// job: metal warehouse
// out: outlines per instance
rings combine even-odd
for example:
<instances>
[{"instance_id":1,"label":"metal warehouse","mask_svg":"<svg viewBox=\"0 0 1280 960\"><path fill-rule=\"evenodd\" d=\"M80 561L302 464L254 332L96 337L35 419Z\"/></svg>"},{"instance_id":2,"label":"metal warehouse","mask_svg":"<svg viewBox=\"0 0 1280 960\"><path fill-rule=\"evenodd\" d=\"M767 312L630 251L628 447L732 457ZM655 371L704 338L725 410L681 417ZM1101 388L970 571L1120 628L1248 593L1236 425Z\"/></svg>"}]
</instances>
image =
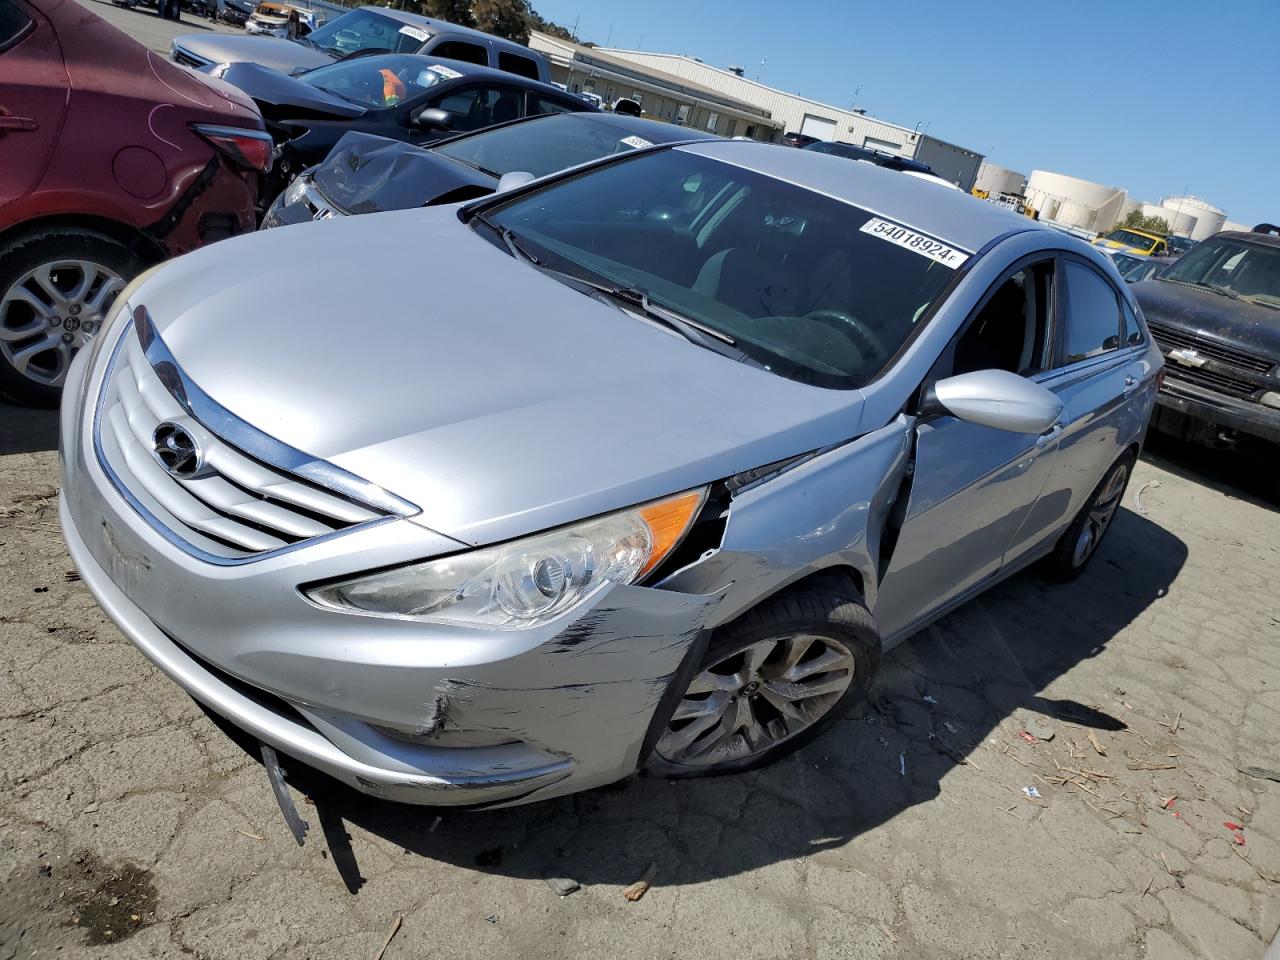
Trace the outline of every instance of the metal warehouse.
<instances>
[{"instance_id":1,"label":"metal warehouse","mask_svg":"<svg viewBox=\"0 0 1280 960\"><path fill-rule=\"evenodd\" d=\"M609 51L577 44L534 31L528 46L546 55L551 65L552 79L574 92L597 94L608 104L623 96L639 102L646 116L729 137L742 136L767 142L778 141L784 132L782 123L772 118L768 110L692 81L631 63Z\"/></svg>"},{"instance_id":2,"label":"metal warehouse","mask_svg":"<svg viewBox=\"0 0 1280 960\"><path fill-rule=\"evenodd\" d=\"M724 70L684 55L615 49L593 49L591 53L600 54L692 83L763 110L787 132L803 133L820 139L844 142L919 160L927 164L940 176L967 190L973 187L983 155L929 135L921 131L867 116L864 111L844 109L773 88L744 77L739 69Z\"/></svg>"}]
</instances>

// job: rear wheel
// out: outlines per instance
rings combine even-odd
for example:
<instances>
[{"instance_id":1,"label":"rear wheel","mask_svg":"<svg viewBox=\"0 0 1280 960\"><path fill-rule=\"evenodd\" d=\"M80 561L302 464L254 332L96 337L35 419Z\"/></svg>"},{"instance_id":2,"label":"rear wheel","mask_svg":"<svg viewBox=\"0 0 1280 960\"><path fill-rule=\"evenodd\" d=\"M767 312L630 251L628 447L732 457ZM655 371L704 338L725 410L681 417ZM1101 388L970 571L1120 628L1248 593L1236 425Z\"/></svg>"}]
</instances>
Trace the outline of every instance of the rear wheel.
<instances>
[{"instance_id":1,"label":"rear wheel","mask_svg":"<svg viewBox=\"0 0 1280 960\"><path fill-rule=\"evenodd\" d=\"M880 652L878 631L869 612L853 593L798 592L781 594L718 631L647 762L648 772L673 777L739 772L772 763L812 740L863 698L878 668Z\"/></svg>"},{"instance_id":2,"label":"rear wheel","mask_svg":"<svg viewBox=\"0 0 1280 960\"><path fill-rule=\"evenodd\" d=\"M105 235L71 229L55 229L21 240L0 249L0 398L31 406L56 406L67 371L75 354L96 336L118 294L144 265L130 249Z\"/></svg>"},{"instance_id":3,"label":"rear wheel","mask_svg":"<svg viewBox=\"0 0 1280 960\"><path fill-rule=\"evenodd\" d=\"M1044 562L1044 571L1051 578L1064 581L1073 579L1081 573L1095 554L1104 536L1109 529L1125 492L1137 457L1131 450L1118 459L1104 476L1069 527L1064 532L1054 549Z\"/></svg>"}]
</instances>

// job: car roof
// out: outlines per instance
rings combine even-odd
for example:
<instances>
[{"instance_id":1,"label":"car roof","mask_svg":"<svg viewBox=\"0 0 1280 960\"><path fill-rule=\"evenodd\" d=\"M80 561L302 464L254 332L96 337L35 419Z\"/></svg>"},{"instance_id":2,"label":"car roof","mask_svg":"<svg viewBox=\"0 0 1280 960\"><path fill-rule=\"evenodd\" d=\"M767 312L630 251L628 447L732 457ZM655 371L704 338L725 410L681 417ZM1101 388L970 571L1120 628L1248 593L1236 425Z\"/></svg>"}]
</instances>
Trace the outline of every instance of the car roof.
<instances>
[{"instance_id":1,"label":"car roof","mask_svg":"<svg viewBox=\"0 0 1280 960\"><path fill-rule=\"evenodd\" d=\"M355 9L372 11L404 24L426 29L430 29L432 33L445 33L469 36L477 40L492 42L508 48L513 48L535 60L540 58L539 54L520 44L473 28L411 12L378 6L366 5Z\"/></svg>"},{"instance_id":2,"label":"car roof","mask_svg":"<svg viewBox=\"0 0 1280 960\"><path fill-rule=\"evenodd\" d=\"M1220 238L1226 238L1246 241L1268 246L1280 248L1280 236L1254 231L1222 231L1204 239L1209 240Z\"/></svg>"},{"instance_id":3,"label":"car roof","mask_svg":"<svg viewBox=\"0 0 1280 960\"><path fill-rule=\"evenodd\" d=\"M713 141L684 145L674 148L728 163L810 189L899 222L975 253L993 239L1008 233L1035 230L1050 233L1049 229L1017 214L957 190L953 190L870 163L853 163L841 156L760 143L737 141ZM1055 233L1053 239L1058 246L1059 239Z\"/></svg>"},{"instance_id":4,"label":"car roof","mask_svg":"<svg viewBox=\"0 0 1280 960\"><path fill-rule=\"evenodd\" d=\"M1116 228L1127 232L1154 240L1166 240L1167 238L1163 235L1143 229L1132 227L1127 227L1121 226Z\"/></svg>"},{"instance_id":5,"label":"car roof","mask_svg":"<svg viewBox=\"0 0 1280 960\"><path fill-rule=\"evenodd\" d=\"M714 134L662 121L608 112L588 112L574 113L575 117L587 118L613 127L658 143L678 141L709 140L718 140L725 139Z\"/></svg>"}]
</instances>

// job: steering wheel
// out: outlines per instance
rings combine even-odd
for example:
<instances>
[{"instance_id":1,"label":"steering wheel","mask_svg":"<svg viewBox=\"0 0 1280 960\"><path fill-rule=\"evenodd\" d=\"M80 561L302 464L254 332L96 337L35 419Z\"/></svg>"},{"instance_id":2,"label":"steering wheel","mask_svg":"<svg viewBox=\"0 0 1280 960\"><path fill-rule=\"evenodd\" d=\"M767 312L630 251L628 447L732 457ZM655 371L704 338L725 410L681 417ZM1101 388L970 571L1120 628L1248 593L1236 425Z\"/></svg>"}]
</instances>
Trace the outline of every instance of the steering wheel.
<instances>
[{"instance_id":1,"label":"steering wheel","mask_svg":"<svg viewBox=\"0 0 1280 960\"><path fill-rule=\"evenodd\" d=\"M820 322L842 334L852 342L864 359L878 359L888 357L889 351L878 335L866 324L845 311L834 309L816 309L805 314L804 318Z\"/></svg>"}]
</instances>

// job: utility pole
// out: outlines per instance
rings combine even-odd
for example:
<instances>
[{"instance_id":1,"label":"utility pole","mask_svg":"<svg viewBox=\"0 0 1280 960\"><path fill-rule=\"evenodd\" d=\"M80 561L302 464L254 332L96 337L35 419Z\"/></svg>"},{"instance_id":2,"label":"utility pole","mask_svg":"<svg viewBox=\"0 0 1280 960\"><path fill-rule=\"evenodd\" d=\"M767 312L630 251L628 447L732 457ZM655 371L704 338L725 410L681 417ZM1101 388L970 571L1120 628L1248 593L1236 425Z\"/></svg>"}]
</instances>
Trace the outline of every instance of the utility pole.
<instances>
[{"instance_id":1,"label":"utility pole","mask_svg":"<svg viewBox=\"0 0 1280 960\"><path fill-rule=\"evenodd\" d=\"M759 81L761 77L763 69L767 60L767 56L761 58L759 69L757 73L756 80Z\"/></svg>"}]
</instances>

